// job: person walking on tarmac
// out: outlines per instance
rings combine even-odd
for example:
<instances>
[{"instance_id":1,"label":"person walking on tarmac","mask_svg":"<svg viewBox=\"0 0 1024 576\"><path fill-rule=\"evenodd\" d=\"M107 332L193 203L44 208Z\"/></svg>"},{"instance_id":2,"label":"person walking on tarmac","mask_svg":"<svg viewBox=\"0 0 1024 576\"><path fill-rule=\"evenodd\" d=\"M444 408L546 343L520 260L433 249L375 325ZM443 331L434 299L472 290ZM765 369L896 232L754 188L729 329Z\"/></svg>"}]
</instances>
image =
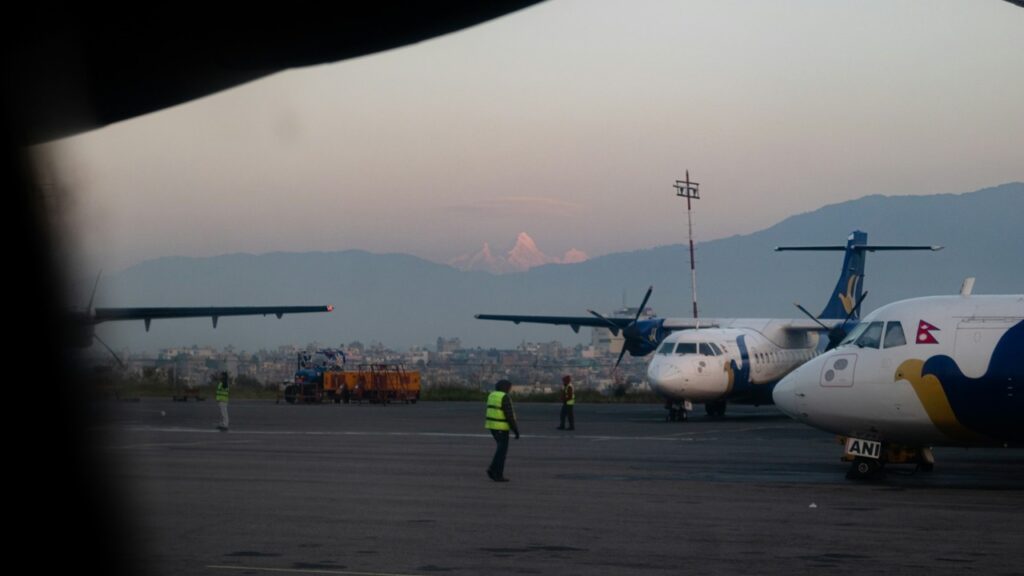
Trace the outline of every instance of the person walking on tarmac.
<instances>
[{"instance_id":1,"label":"person walking on tarmac","mask_svg":"<svg viewBox=\"0 0 1024 576\"><path fill-rule=\"evenodd\" d=\"M221 416L221 420L216 429L226 432L228 431L229 425L228 409L229 393L228 372L222 372L219 376L216 391L216 400L219 406Z\"/></svg>"},{"instance_id":2,"label":"person walking on tarmac","mask_svg":"<svg viewBox=\"0 0 1024 576\"><path fill-rule=\"evenodd\" d=\"M495 390L488 395L487 402L485 428L490 430L497 444L495 452L487 472L488 477L497 482L507 482L508 480L504 475L504 466L509 444L509 433L513 432L517 441L520 437L516 418L510 395L512 385L510 381L502 379L496 383Z\"/></svg>"},{"instance_id":3,"label":"person walking on tarmac","mask_svg":"<svg viewBox=\"0 0 1024 576\"><path fill-rule=\"evenodd\" d=\"M557 429L560 430L566 430L565 424L567 418L569 423L568 430L575 430L574 417L574 410L575 400L574 387L571 382L571 375L564 375L562 379L562 406L560 416L560 424Z\"/></svg>"}]
</instances>

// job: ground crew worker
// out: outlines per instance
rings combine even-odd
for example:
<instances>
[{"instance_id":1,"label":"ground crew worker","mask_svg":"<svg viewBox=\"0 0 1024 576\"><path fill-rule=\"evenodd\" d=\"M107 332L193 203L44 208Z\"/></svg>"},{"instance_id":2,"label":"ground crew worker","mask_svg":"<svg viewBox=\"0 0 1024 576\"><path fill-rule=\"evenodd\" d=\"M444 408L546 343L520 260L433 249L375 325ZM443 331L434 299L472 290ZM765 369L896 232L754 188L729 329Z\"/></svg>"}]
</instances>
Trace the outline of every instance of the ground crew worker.
<instances>
[{"instance_id":1,"label":"ground crew worker","mask_svg":"<svg viewBox=\"0 0 1024 576\"><path fill-rule=\"evenodd\" d=\"M557 429L562 430L566 429L565 424L567 417L569 422L568 430L575 430L574 417L574 411L575 399L574 388L571 382L571 376L565 374L562 379L562 406L560 416L560 424Z\"/></svg>"},{"instance_id":2,"label":"ground crew worker","mask_svg":"<svg viewBox=\"0 0 1024 576\"><path fill-rule=\"evenodd\" d=\"M495 391L489 394L487 401L485 428L490 430L497 444L496 450L489 468L487 470L488 477L497 482L507 482L508 480L504 475L504 465L508 449L510 429L514 434L517 441L520 437L517 422L509 393L512 386L510 381L502 379L495 384Z\"/></svg>"},{"instance_id":3,"label":"ground crew worker","mask_svg":"<svg viewBox=\"0 0 1024 576\"><path fill-rule=\"evenodd\" d=\"M216 392L216 400L219 406L221 416L221 420L217 427L221 431L228 431L229 424L228 409L229 393L228 376L227 372L222 372L219 377Z\"/></svg>"}]
</instances>

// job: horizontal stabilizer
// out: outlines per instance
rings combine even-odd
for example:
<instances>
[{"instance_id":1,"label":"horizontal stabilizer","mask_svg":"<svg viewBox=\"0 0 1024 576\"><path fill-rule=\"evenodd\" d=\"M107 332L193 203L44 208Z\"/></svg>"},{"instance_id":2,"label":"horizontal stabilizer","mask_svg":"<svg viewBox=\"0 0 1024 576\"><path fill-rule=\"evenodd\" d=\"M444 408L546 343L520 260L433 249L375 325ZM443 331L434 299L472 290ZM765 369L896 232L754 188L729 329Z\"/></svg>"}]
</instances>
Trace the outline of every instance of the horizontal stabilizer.
<instances>
[{"instance_id":1,"label":"horizontal stabilizer","mask_svg":"<svg viewBox=\"0 0 1024 576\"><path fill-rule=\"evenodd\" d=\"M943 246L879 245L855 245L849 246L838 245L834 246L796 246L776 247L774 251L841 251L850 250L874 252L877 251L908 251L921 250L938 251L943 249Z\"/></svg>"}]
</instances>

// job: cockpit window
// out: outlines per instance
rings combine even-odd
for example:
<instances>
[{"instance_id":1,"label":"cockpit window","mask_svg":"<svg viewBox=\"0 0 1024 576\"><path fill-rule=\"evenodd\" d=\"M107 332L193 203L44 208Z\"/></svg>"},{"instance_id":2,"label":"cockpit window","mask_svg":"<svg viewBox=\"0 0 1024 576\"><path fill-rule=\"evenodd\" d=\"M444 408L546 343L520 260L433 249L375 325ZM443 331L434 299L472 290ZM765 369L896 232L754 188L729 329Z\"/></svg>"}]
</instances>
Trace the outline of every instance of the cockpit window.
<instances>
[{"instance_id":1,"label":"cockpit window","mask_svg":"<svg viewBox=\"0 0 1024 576\"><path fill-rule=\"evenodd\" d=\"M853 327L844 339L840 342L839 346L844 346L854 344L859 337L867 330L870 324L866 322L859 322Z\"/></svg>"},{"instance_id":2,"label":"cockpit window","mask_svg":"<svg viewBox=\"0 0 1024 576\"><path fill-rule=\"evenodd\" d=\"M889 322L886 326L884 342L884 347L887 348L901 346L906 344L905 335L901 323L897 321Z\"/></svg>"},{"instance_id":3,"label":"cockpit window","mask_svg":"<svg viewBox=\"0 0 1024 576\"><path fill-rule=\"evenodd\" d=\"M865 323L858 323L848 334L840 343L839 346L843 346L851 344L865 331L868 325Z\"/></svg>"},{"instance_id":4,"label":"cockpit window","mask_svg":"<svg viewBox=\"0 0 1024 576\"><path fill-rule=\"evenodd\" d=\"M718 355L722 355L723 351L717 344L713 343L709 343L709 345L714 351L716 356Z\"/></svg>"},{"instance_id":5,"label":"cockpit window","mask_svg":"<svg viewBox=\"0 0 1024 576\"><path fill-rule=\"evenodd\" d=\"M709 343L700 343L699 348L701 354L707 356L713 356L717 355L715 351Z\"/></svg>"},{"instance_id":6,"label":"cockpit window","mask_svg":"<svg viewBox=\"0 0 1024 576\"><path fill-rule=\"evenodd\" d=\"M879 348L881 343L883 322L872 322L867 325L865 330L857 337L854 343L859 347L864 348Z\"/></svg>"},{"instance_id":7,"label":"cockpit window","mask_svg":"<svg viewBox=\"0 0 1024 576\"><path fill-rule=\"evenodd\" d=\"M697 343L678 343L676 347L676 355L697 354Z\"/></svg>"},{"instance_id":8,"label":"cockpit window","mask_svg":"<svg viewBox=\"0 0 1024 576\"><path fill-rule=\"evenodd\" d=\"M671 354L675 345L675 344L671 342L663 343L657 354L666 355Z\"/></svg>"}]
</instances>

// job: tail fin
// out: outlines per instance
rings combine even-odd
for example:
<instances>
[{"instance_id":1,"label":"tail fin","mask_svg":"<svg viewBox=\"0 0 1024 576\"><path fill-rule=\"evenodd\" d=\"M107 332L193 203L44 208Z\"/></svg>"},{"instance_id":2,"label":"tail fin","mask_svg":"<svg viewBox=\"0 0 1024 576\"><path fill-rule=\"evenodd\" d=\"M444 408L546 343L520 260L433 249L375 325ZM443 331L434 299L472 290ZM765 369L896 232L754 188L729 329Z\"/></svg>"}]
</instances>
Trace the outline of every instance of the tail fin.
<instances>
[{"instance_id":1,"label":"tail fin","mask_svg":"<svg viewBox=\"0 0 1024 576\"><path fill-rule=\"evenodd\" d=\"M839 278L819 318L830 319L858 319L860 310L855 311L856 306L862 299L864 295L863 283L865 271L866 252L906 250L941 250L942 246L910 246L882 245L872 246L867 244L867 233L855 229L850 235L845 246L776 247L775 251L844 251L845 255Z\"/></svg>"}]
</instances>

